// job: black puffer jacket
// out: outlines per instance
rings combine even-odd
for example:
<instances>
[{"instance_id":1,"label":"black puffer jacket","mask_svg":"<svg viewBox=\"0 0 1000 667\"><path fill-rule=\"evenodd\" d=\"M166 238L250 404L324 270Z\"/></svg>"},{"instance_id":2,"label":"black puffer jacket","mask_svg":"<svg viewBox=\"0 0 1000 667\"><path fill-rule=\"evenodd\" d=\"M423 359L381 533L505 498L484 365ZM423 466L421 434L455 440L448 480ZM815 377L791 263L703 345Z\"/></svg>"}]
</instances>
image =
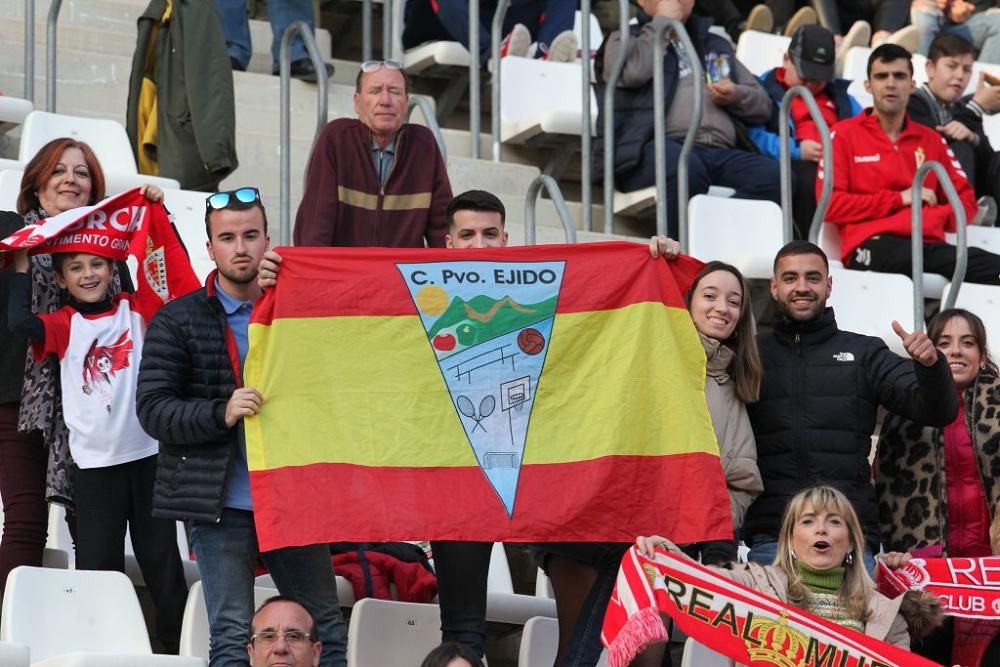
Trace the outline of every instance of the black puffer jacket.
<instances>
[{"instance_id":1,"label":"black puffer jacket","mask_svg":"<svg viewBox=\"0 0 1000 667\"><path fill-rule=\"evenodd\" d=\"M146 334L137 390L137 413L143 429L161 443L153 495L153 515L165 518L216 521L221 515L229 469L238 445L237 428L225 425L225 410L230 397L239 384L239 364L237 348L224 311L215 294L215 275L214 271L206 281L207 287L165 305L152 320Z\"/></svg>"},{"instance_id":2,"label":"black puffer jacket","mask_svg":"<svg viewBox=\"0 0 1000 667\"><path fill-rule=\"evenodd\" d=\"M936 365L929 368L891 352L881 339L839 330L830 307L817 320L797 322L782 318L776 324L774 332L757 336L764 369L764 379L759 402L747 406L756 439L758 462L765 489L751 505L744 521L743 534L748 541L756 534L777 537L786 503L800 490L818 484L829 484L839 489L851 500L864 528L870 548L876 551L880 541L877 507L868 457L879 405L926 425L944 426L953 420L958 410L955 388L945 358L940 354Z\"/></svg>"}]
</instances>

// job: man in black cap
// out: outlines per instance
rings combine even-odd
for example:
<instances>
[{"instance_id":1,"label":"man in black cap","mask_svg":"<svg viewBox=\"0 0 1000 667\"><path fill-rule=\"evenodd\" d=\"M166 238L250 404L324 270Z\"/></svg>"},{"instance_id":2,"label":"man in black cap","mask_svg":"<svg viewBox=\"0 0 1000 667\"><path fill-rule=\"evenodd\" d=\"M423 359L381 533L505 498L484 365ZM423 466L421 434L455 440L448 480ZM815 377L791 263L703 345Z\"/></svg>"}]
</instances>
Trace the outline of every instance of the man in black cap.
<instances>
[{"instance_id":1,"label":"man in black cap","mask_svg":"<svg viewBox=\"0 0 1000 667\"><path fill-rule=\"evenodd\" d=\"M855 116L861 111L861 106L847 92L850 81L834 78L835 49L833 34L827 29L818 25L806 25L798 28L793 35L788 51L783 57L783 65L762 75L761 83L774 102L774 108L767 123L750 129L750 136L762 152L778 159L780 149L779 116L782 100L788 89L797 85L805 85L813 95L828 127L839 120ZM793 212L798 238L806 238L816 208L815 181L817 166L822 157L822 141L818 127L803 99L794 98L790 114L790 126L792 169L795 181Z\"/></svg>"}]
</instances>

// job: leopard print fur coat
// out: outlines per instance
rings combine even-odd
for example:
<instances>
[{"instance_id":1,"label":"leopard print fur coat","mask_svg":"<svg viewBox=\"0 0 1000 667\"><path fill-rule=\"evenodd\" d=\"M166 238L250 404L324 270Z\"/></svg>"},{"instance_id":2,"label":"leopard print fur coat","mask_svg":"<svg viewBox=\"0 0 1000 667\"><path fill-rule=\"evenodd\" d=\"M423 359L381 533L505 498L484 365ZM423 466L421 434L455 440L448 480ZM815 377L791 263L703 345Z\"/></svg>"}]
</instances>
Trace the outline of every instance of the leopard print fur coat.
<instances>
[{"instance_id":1,"label":"leopard print fur coat","mask_svg":"<svg viewBox=\"0 0 1000 667\"><path fill-rule=\"evenodd\" d=\"M883 425L878 443L876 485L880 525L886 550L903 551L937 545L947 547L947 490L945 473L943 429L921 426L898 415L889 415ZM1000 498L1000 379L987 370L979 373L975 382L963 392L966 424L972 437L977 462L991 517Z\"/></svg>"}]
</instances>

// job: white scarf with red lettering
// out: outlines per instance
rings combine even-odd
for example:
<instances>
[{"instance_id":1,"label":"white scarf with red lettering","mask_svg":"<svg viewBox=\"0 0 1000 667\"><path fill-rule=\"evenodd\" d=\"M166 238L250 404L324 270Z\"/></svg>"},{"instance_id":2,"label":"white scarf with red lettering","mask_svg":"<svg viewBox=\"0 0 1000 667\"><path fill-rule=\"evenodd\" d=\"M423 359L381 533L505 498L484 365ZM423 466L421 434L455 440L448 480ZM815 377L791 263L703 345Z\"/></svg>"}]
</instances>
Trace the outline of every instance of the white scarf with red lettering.
<instances>
[{"instance_id":1,"label":"white scarf with red lettering","mask_svg":"<svg viewBox=\"0 0 1000 667\"><path fill-rule=\"evenodd\" d=\"M943 558L925 559L913 558L905 565L892 571L880 561L877 568L876 578L880 591L891 599L909 590L922 590L934 595L939 599L946 614L957 617L979 619L997 619L1000 615L1000 557L978 558Z\"/></svg>"}]
</instances>

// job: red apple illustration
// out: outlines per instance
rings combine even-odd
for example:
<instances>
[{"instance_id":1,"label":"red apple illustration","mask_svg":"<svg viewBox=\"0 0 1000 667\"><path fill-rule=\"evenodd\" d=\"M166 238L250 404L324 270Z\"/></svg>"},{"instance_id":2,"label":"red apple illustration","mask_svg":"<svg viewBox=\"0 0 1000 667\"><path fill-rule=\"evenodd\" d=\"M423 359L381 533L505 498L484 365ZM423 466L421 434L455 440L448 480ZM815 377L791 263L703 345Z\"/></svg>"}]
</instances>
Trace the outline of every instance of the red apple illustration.
<instances>
[{"instance_id":1,"label":"red apple illustration","mask_svg":"<svg viewBox=\"0 0 1000 667\"><path fill-rule=\"evenodd\" d=\"M455 336L449 333L450 334L439 334L433 338L432 344L435 349L442 351L452 351L456 346L456 340Z\"/></svg>"}]
</instances>

